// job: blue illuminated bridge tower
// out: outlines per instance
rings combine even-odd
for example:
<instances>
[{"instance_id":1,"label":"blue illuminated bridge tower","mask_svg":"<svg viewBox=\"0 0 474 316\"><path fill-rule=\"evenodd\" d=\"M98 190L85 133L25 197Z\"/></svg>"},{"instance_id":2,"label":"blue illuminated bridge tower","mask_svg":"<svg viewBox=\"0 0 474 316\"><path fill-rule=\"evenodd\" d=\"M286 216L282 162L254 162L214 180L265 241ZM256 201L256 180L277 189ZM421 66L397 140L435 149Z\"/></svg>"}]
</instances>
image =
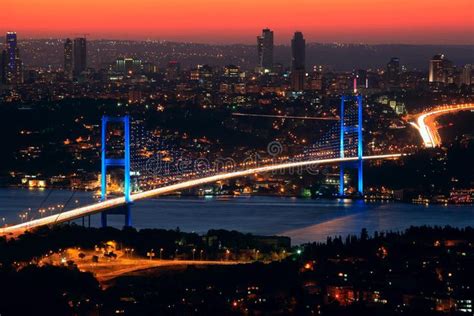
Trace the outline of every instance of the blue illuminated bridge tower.
<instances>
[{"instance_id":1,"label":"blue illuminated bridge tower","mask_svg":"<svg viewBox=\"0 0 474 316\"><path fill-rule=\"evenodd\" d=\"M363 197L363 158L362 115L362 95L353 95L349 96L341 96L340 115L340 150L339 154L340 158L351 157L357 157L357 159L349 162L342 162L340 165L339 190L339 196L345 196L344 179L346 168L357 169L357 190L359 196Z\"/></svg>"},{"instance_id":2,"label":"blue illuminated bridge tower","mask_svg":"<svg viewBox=\"0 0 474 316\"><path fill-rule=\"evenodd\" d=\"M107 199L107 171L109 167L119 167L124 169L124 195L126 203L125 205L112 210L101 212L101 221L102 227L107 227L107 214L121 214L125 216L125 226L132 226L130 205L132 202L130 195L131 191L130 182L130 120L129 116L117 117L102 116L102 120L101 164L101 200L104 201ZM107 127L108 123L116 123L123 124L124 134L124 156L121 158L108 158L107 153Z\"/></svg>"}]
</instances>

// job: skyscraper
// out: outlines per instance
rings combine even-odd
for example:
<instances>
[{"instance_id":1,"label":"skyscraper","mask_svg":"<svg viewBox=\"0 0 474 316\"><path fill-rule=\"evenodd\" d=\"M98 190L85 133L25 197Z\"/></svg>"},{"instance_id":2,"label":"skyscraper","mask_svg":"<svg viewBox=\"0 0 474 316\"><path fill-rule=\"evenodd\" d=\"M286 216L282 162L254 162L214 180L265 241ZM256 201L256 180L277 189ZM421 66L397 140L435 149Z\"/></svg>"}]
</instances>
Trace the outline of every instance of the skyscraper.
<instances>
[{"instance_id":1,"label":"skyscraper","mask_svg":"<svg viewBox=\"0 0 474 316\"><path fill-rule=\"evenodd\" d=\"M258 57L259 67L265 70L271 70L273 63L273 56L274 36L273 31L267 28L262 30L262 35L257 37L257 43Z\"/></svg>"},{"instance_id":2,"label":"skyscraper","mask_svg":"<svg viewBox=\"0 0 474 316\"><path fill-rule=\"evenodd\" d=\"M76 38L75 40L74 38L73 55L73 65L74 63L73 73L76 78L84 71L86 70L87 66L87 57L86 42L86 38Z\"/></svg>"},{"instance_id":3,"label":"skyscraper","mask_svg":"<svg viewBox=\"0 0 474 316\"><path fill-rule=\"evenodd\" d=\"M67 38L64 44L64 72L67 79L71 80L73 77L73 43L71 39Z\"/></svg>"},{"instance_id":4,"label":"skyscraper","mask_svg":"<svg viewBox=\"0 0 474 316\"><path fill-rule=\"evenodd\" d=\"M7 84L18 84L22 83L23 79L22 68L22 62L20 58L19 50L17 46L17 34L14 32L6 32L6 42L5 44L6 48L5 52L6 56L6 61L4 71L5 80Z\"/></svg>"},{"instance_id":5,"label":"skyscraper","mask_svg":"<svg viewBox=\"0 0 474 316\"><path fill-rule=\"evenodd\" d=\"M446 58L444 54L439 54L434 56L430 61L429 70L429 83L448 83L448 79L449 75L452 70L452 63Z\"/></svg>"},{"instance_id":6,"label":"skyscraper","mask_svg":"<svg viewBox=\"0 0 474 316\"><path fill-rule=\"evenodd\" d=\"M0 52L0 84L5 84L6 82L6 76L5 74L7 61L6 55L7 56L5 49Z\"/></svg>"},{"instance_id":7,"label":"skyscraper","mask_svg":"<svg viewBox=\"0 0 474 316\"><path fill-rule=\"evenodd\" d=\"M462 70L460 83L466 85L470 85L473 83L472 78L472 64L466 64L463 68Z\"/></svg>"},{"instance_id":8,"label":"skyscraper","mask_svg":"<svg viewBox=\"0 0 474 316\"><path fill-rule=\"evenodd\" d=\"M395 87L400 85L400 63L399 58L393 56L387 64L386 69L386 81L389 87Z\"/></svg>"},{"instance_id":9,"label":"skyscraper","mask_svg":"<svg viewBox=\"0 0 474 316\"><path fill-rule=\"evenodd\" d=\"M302 32L295 32L294 35L293 39L291 41L292 58L291 63L291 70L304 69L305 69L305 56L306 42L303 36Z\"/></svg>"},{"instance_id":10,"label":"skyscraper","mask_svg":"<svg viewBox=\"0 0 474 316\"><path fill-rule=\"evenodd\" d=\"M179 62L177 61L169 61L166 70L166 79L170 81L172 81L178 79L180 76L181 70L181 66Z\"/></svg>"},{"instance_id":11,"label":"skyscraper","mask_svg":"<svg viewBox=\"0 0 474 316\"><path fill-rule=\"evenodd\" d=\"M291 86L294 91L300 91L304 90L305 76L306 76L305 67L305 53L306 43L302 33L300 32L295 32L292 40L291 41L291 49L292 53L291 66Z\"/></svg>"}]
</instances>

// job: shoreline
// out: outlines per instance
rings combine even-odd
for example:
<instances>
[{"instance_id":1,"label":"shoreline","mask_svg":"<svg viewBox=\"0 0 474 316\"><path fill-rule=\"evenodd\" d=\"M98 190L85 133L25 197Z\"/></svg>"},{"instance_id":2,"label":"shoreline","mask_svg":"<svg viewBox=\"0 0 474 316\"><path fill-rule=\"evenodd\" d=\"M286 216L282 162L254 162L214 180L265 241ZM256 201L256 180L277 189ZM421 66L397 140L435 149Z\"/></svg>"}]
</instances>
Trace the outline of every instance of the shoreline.
<instances>
[{"instance_id":1,"label":"shoreline","mask_svg":"<svg viewBox=\"0 0 474 316\"><path fill-rule=\"evenodd\" d=\"M426 203L424 202L404 200L399 200L392 198L364 198L356 196L343 196L345 197L333 196L307 197L299 195L277 194L231 194L207 194L203 195L199 194L183 194L181 192L165 194L152 198L153 199L159 199L168 197L181 198L194 198L198 199L215 198L227 198L250 197L261 197L284 198L289 198L301 200L312 200L316 201L327 200L352 200L354 201L361 200L368 203L377 202L397 203L413 205L426 205ZM7 186L0 186L0 190L5 189L13 189L33 191L45 191L52 190L56 191L83 192L93 192L96 190L79 189L75 189L67 187L61 187L63 186L41 188L18 185L9 185ZM474 205L474 203L456 203L450 202L446 203L433 201L429 201L428 205L466 205L464 206ZM119 195L110 194L110 197L118 197Z\"/></svg>"}]
</instances>

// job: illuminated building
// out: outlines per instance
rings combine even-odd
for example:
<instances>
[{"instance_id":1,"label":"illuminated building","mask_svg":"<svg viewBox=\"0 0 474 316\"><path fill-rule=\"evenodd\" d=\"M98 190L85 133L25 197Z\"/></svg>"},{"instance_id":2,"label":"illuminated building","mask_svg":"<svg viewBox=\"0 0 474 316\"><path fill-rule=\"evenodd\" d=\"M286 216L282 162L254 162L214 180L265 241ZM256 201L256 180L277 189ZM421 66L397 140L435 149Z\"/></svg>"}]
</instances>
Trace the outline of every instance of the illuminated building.
<instances>
[{"instance_id":1,"label":"illuminated building","mask_svg":"<svg viewBox=\"0 0 474 316\"><path fill-rule=\"evenodd\" d=\"M399 58L395 57L392 57L388 63L386 67L386 77L387 85L390 87L394 87L399 86L400 82L400 63Z\"/></svg>"},{"instance_id":2,"label":"illuminated building","mask_svg":"<svg viewBox=\"0 0 474 316\"><path fill-rule=\"evenodd\" d=\"M460 83L466 85L471 85L473 81L472 80L472 65L470 64L466 64L463 68L462 70Z\"/></svg>"},{"instance_id":3,"label":"illuminated building","mask_svg":"<svg viewBox=\"0 0 474 316\"><path fill-rule=\"evenodd\" d=\"M87 65L87 55L86 38L76 38L75 40L74 38L73 55L73 65L74 63L73 73L76 78L80 76L82 72L86 71Z\"/></svg>"},{"instance_id":4,"label":"illuminated building","mask_svg":"<svg viewBox=\"0 0 474 316\"><path fill-rule=\"evenodd\" d=\"M0 52L0 84L2 84L6 83L6 78L5 74L6 66L6 59L7 61L6 54L6 50L5 52L4 50Z\"/></svg>"},{"instance_id":5,"label":"illuminated building","mask_svg":"<svg viewBox=\"0 0 474 316\"><path fill-rule=\"evenodd\" d=\"M406 108L404 102L402 102L395 100L390 100L389 102L389 106L394 110L396 114L401 115L406 114Z\"/></svg>"},{"instance_id":6,"label":"illuminated building","mask_svg":"<svg viewBox=\"0 0 474 316\"><path fill-rule=\"evenodd\" d=\"M300 91L304 90L305 78L306 74L305 69L305 51L306 47L305 40L301 32L295 32L291 44L292 57L291 64L291 86L294 91Z\"/></svg>"},{"instance_id":7,"label":"illuminated building","mask_svg":"<svg viewBox=\"0 0 474 316\"><path fill-rule=\"evenodd\" d=\"M262 70L267 72L271 70L273 65L273 56L274 36L274 32L267 28L262 30L262 35L257 37L257 42L258 58L259 66Z\"/></svg>"},{"instance_id":8,"label":"illuminated building","mask_svg":"<svg viewBox=\"0 0 474 316\"><path fill-rule=\"evenodd\" d=\"M318 72L314 72L312 75L310 83L310 89L314 91L321 91L323 87L323 78L322 73Z\"/></svg>"},{"instance_id":9,"label":"illuminated building","mask_svg":"<svg viewBox=\"0 0 474 316\"><path fill-rule=\"evenodd\" d=\"M192 69L190 73L190 77L189 77L191 81L194 81L210 89L212 88L213 69L208 65L197 65L196 69Z\"/></svg>"},{"instance_id":10,"label":"illuminated building","mask_svg":"<svg viewBox=\"0 0 474 316\"><path fill-rule=\"evenodd\" d=\"M180 63L176 61L170 61L167 66L166 71L166 79L169 80L169 81L178 79L180 72L181 66L180 68Z\"/></svg>"},{"instance_id":11,"label":"illuminated building","mask_svg":"<svg viewBox=\"0 0 474 316\"><path fill-rule=\"evenodd\" d=\"M116 72L124 74L132 74L137 72L141 70L142 66L142 61L138 59L130 58L118 58L117 60L116 58L115 68Z\"/></svg>"},{"instance_id":12,"label":"illuminated building","mask_svg":"<svg viewBox=\"0 0 474 316\"><path fill-rule=\"evenodd\" d=\"M19 55L19 50L17 46L17 34L14 32L6 32L6 40L5 47L6 45L5 55L6 53L5 60L4 70L5 82L8 84L18 84L22 83L23 79L22 70L22 62Z\"/></svg>"},{"instance_id":13,"label":"illuminated building","mask_svg":"<svg viewBox=\"0 0 474 316\"><path fill-rule=\"evenodd\" d=\"M142 65L143 72L146 73L150 74L152 73L156 73L158 70L157 66L152 63L148 62L144 62Z\"/></svg>"},{"instance_id":14,"label":"illuminated building","mask_svg":"<svg viewBox=\"0 0 474 316\"><path fill-rule=\"evenodd\" d=\"M224 76L228 78L239 78L240 74L240 69L238 66L232 65L228 65L224 67Z\"/></svg>"},{"instance_id":15,"label":"illuminated building","mask_svg":"<svg viewBox=\"0 0 474 316\"><path fill-rule=\"evenodd\" d=\"M331 301L337 301L340 305L345 306L352 304L355 300L355 295L354 290L352 286L339 286L331 285L326 288L327 293L327 297L325 298L328 304Z\"/></svg>"},{"instance_id":16,"label":"illuminated building","mask_svg":"<svg viewBox=\"0 0 474 316\"><path fill-rule=\"evenodd\" d=\"M356 78L357 89L366 88L368 88L368 80L367 71L363 69L358 69L354 74L355 80Z\"/></svg>"},{"instance_id":17,"label":"illuminated building","mask_svg":"<svg viewBox=\"0 0 474 316\"><path fill-rule=\"evenodd\" d=\"M439 54L434 56L430 61L429 70L429 83L449 83L450 74L452 71L452 63L446 58L444 54Z\"/></svg>"},{"instance_id":18,"label":"illuminated building","mask_svg":"<svg viewBox=\"0 0 474 316\"><path fill-rule=\"evenodd\" d=\"M72 80L73 76L73 43L71 39L67 38L64 44L64 72L67 79Z\"/></svg>"}]
</instances>

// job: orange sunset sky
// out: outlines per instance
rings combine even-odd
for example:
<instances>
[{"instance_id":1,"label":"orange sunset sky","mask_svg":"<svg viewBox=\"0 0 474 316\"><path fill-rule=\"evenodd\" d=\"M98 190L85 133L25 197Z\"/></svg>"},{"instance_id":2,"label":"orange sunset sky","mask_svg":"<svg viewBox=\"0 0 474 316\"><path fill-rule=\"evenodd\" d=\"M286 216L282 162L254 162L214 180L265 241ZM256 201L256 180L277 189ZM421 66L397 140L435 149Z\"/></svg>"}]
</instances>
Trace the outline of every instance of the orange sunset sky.
<instances>
[{"instance_id":1,"label":"orange sunset sky","mask_svg":"<svg viewBox=\"0 0 474 316\"><path fill-rule=\"evenodd\" d=\"M264 26L275 30L275 43L288 43L292 32L296 30L302 31L309 42L417 43L450 44L474 44L474 0L254 0L100 0L2 0L2 10L0 10L0 32L11 30L18 32L20 37L70 37L88 33L89 38L157 39L216 43L255 43L255 37Z\"/></svg>"}]
</instances>

